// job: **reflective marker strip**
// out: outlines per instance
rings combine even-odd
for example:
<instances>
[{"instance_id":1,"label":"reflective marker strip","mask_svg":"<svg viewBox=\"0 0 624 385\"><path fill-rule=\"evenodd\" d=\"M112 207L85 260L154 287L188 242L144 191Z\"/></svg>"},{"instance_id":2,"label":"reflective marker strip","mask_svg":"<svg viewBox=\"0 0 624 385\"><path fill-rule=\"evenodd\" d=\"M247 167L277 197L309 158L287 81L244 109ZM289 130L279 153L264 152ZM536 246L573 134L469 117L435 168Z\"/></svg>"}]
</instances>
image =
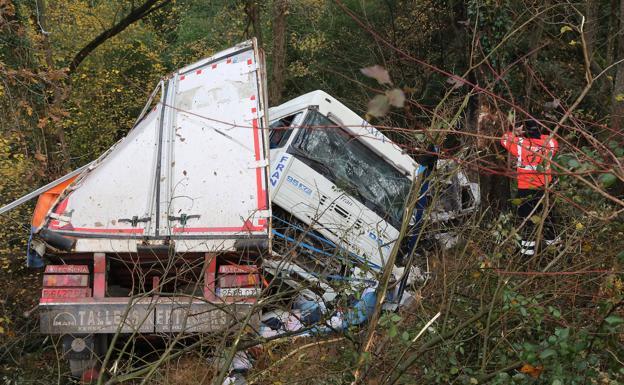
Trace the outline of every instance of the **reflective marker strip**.
<instances>
[{"instance_id":1,"label":"reflective marker strip","mask_svg":"<svg viewBox=\"0 0 624 385\"><path fill-rule=\"evenodd\" d=\"M260 280L259 274L232 274L228 275L223 275L218 277L219 283L219 288L231 288L255 286L259 284Z\"/></svg>"},{"instance_id":2,"label":"reflective marker strip","mask_svg":"<svg viewBox=\"0 0 624 385\"><path fill-rule=\"evenodd\" d=\"M88 274L89 272L88 266L84 265L47 265L45 269L45 274Z\"/></svg>"},{"instance_id":3,"label":"reflective marker strip","mask_svg":"<svg viewBox=\"0 0 624 385\"><path fill-rule=\"evenodd\" d=\"M88 286L89 279L88 275L62 274L64 275L44 275L43 280L43 287L84 287Z\"/></svg>"},{"instance_id":4,"label":"reflective marker strip","mask_svg":"<svg viewBox=\"0 0 624 385\"><path fill-rule=\"evenodd\" d=\"M248 265L221 265L218 270L220 274L235 274L254 273L258 271L257 267L256 266Z\"/></svg>"},{"instance_id":5,"label":"reflective marker strip","mask_svg":"<svg viewBox=\"0 0 624 385\"><path fill-rule=\"evenodd\" d=\"M82 298L91 297L91 288L67 288L61 289L43 288L41 298L61 299L70 298Z\"/></svg>"}]
</instances>

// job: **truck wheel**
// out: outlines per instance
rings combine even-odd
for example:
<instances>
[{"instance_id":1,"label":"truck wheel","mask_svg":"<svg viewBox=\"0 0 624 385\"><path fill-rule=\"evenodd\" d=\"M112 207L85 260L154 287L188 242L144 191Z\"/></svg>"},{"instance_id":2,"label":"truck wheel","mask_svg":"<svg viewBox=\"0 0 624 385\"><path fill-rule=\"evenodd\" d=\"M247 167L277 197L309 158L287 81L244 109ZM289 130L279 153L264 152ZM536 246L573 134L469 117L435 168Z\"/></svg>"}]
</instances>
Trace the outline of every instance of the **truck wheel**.
<instances>
[{"instance_id":1,"label":"truck wheel","mask_svg":"<svg viewBox=\"0 0 624 385\"><path fill-rule=\"evenodd\" d=\"M108 347L108 337L106 334L88 335L87 336L67 335L63 337L63 347L67 357L72 377L79 379L84 383L90 383L98 378L101 360L106 352Z\"/></svg>"}]
</instances>

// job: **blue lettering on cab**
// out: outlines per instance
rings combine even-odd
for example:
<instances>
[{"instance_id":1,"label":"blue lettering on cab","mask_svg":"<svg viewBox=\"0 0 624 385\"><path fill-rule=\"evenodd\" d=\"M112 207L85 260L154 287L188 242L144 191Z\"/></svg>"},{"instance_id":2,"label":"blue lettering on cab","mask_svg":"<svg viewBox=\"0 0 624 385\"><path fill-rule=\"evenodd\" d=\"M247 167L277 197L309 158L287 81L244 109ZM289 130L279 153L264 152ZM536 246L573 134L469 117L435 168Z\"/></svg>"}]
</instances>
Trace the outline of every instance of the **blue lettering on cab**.
<instances>
[{"instance_id":1,"label":"blue lettering on cab","mask_svg":"<svg viewBox=\"0 0 624 385\"><path fill-rule=\"evenodd\" d=\"M275 187L279 181L284 170L287 162L290 158L290 156L284 155L283 155L277 165L273 173L271 174L270 178L270 182L273 187Z\"/></svg>"},{"instance_id":2,"label":"blue lettering on cab","mask_svg":"<svg viewBox=\"0 0 624 385\"><path fill-rule=\"evenodd\" d=\"M307 195L311 195L312 193L312 189L306 186L302 183L296 179L289 175L288 177L287 175L287 181L297 188L302 191Z\"/></svg>"},{"instance_id":3,"label":"blue lettering on cab","mask_svg":"<svg viewBox=\"0 0 624 385\"><path fill-rule=\"evenodd\" d=\"M390 250L390 245L383 241L383 239L372 232L369 232L368 237L369 235L369 238L376 242L380 247L381 245L383 249Z\"/></svg>"}]
</instances>

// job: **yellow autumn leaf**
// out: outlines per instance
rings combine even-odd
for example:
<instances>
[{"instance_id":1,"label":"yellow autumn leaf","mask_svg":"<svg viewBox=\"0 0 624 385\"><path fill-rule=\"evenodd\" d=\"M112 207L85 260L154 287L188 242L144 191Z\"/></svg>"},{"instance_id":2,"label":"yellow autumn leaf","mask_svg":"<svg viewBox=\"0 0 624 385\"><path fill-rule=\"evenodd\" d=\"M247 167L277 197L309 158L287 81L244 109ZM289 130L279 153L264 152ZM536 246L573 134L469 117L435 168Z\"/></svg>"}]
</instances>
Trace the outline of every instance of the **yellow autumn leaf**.
<instances>
[{"instance_id":1,"label":"yellow autumn leaf","mask_svg":"<svg viewBox=\"0 0 624 385\"><path fill-rule=\"evenodd\" d=\"M584 225L580 222L577 222L575 225L576 230L580 231L584 229Z\"/></svg>"},{"instance_id":2,"label":"yellow autumn leaf","mask_svg":"<svg viewBox=\"0 0 624 385\"><path fill-rule=\"evenodd\" d=\"M624 101L624 94L618 94L615 96L615 100L619 102L620 102Z\"/></svg>"}]
</instances>

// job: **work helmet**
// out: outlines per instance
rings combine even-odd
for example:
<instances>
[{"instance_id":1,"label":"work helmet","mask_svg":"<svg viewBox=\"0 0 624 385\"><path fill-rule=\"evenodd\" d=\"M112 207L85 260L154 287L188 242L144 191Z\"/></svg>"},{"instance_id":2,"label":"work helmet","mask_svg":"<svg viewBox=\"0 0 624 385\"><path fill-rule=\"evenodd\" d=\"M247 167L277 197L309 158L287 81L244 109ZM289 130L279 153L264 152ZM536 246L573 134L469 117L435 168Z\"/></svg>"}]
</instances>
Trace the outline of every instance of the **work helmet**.
<instances>
[{"instance_id":1,"label":"work helmet","mask_svg":"<svg viewBox=\"0 0 624 385\"><path fill-rule=\"evenodd\" d=\"M541 132L540 127L537 121L532 119L531 119L524 121L524 125L527 137L531 138L535 138L539 139L541 136Z\"/></svg>"}]
</instances>

